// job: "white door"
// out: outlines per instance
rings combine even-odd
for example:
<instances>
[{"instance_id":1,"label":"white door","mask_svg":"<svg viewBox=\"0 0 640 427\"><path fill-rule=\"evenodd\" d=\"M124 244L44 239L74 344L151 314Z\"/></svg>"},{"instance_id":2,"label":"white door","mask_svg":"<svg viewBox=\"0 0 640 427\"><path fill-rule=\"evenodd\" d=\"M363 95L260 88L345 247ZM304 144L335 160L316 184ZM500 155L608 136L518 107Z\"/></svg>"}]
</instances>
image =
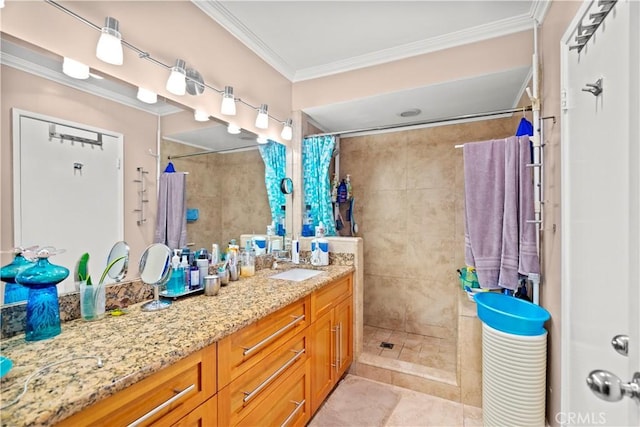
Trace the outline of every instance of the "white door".
<instances>
[{"instance_id":1,"label":"white door","mask_svg":"<svg viewBox=\"0 0 640 427\"><path fill-rule=\"evenodd\" d=\"M93 281L98 281L105 267L108 254L113 244L123 239L123 174L121 163L123 149L122 136L81 125L14 109L14 234L16 246L52 246L66 251L51 258L52 263L66 267L71 271L69 277L57 286L60 293L74 290L74 270L76 263L83 253L89 253L89 272ZM102 145L78 142L67 138L50 137L51 123L55 133L96 140L98 132L102 133Z\"/></svg>"},{"instance_id":2,"label":"white door","mask_svg":"<svg viewBox=\"0 0 640 427\"><path fill-rule=\"evenodd\" d=\"M620 0L614 7L580 53L567 47L575 44L576 26L592 23L590 16L601 8L597 1L584 4L566 33L562 48L563 108L562 167L562 270L562 368L561 413L555 415L555 421L563 425L640 426L640 402L625 396L614 402L600 399L587 385L587 377L593 370L604 370L616 375L624 383L631 382L635 372L640 372L640 171L640 132L639 117L640 79L638 62L640 57L640 2ZM611 341L617 335L629 336L628 356L614 351ZM602 79L602 91L599 95L581 90L592 88L598 79ZM610 382L611 392L615 393L616 382Z\"/></svg>"}]
</instances>

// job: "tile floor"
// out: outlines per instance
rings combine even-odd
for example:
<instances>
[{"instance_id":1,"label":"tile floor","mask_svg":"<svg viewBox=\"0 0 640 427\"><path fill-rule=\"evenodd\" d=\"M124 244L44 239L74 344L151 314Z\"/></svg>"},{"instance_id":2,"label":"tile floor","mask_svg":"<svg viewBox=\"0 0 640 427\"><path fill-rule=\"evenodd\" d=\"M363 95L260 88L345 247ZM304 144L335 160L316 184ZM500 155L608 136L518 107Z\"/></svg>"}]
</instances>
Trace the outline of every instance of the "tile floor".
<instances>
[{"instance_id":1,"label":"tile floor","mask_svg":"<svg viewBox=\"0 0 640 427\"><path fill-rule=\"evenodd\" d=\"M434 427L475 427L482 426L482 409L391 385L348 374L338 385L307 426L312 427L378 427L389 426Z\"/></svg>"},{"instance_id":2,"label":"tile floor","mask_svg":"<svg viewBox=\"0 0 640 427\"><path fill-rule=\"evenodd\" d=\"M386 329L368 325L363 326L363 352L389 358L454 372L456 368L456 341ZM383 348L379 345L384 341L395 344L392 349Z\"/></svg>"}]
</instances>

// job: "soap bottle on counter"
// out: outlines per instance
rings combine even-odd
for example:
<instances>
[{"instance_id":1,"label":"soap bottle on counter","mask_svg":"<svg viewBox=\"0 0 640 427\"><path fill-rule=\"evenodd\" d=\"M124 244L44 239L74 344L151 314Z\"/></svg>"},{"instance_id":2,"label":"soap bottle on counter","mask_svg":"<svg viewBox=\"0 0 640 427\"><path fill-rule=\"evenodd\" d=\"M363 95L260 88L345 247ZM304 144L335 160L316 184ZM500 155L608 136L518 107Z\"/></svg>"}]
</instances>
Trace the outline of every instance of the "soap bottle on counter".
<instances>
[{"instance_id":1,"label":"soap bottle on counter","mask_svg":"<svg viewBox=\"0 0 640 427\"><path fill-rule=\"evenodd\" d=\"M251 246L251 242L247 239L247 244L245 250L241 255L240 264L240 275L243 277L250 277L255 275L255 253Z\"/></svg>"},{"instance_id":2,"label":"soap bottle on counter","mask_svg":"<svg viewBox=\"0 0 640 427\"><path fill-rule=\"evenodd\" d=\"M178 250L176 248L174 251L174 255L171 260L172 268L171 276L169 281L167 285L167 289L168 293L172 295L181 294L184 290L184 273L183 269L180 264L180 258L178 254Z\"/></svg>"},{"instance_id":3,"label":"soap bottle on counter","mask_svg":"<svg viewBox=\"0 0 640 427\"><path fill-rule=\"evenodd\" d=\"M187 259L187 255L182 255L182 259L180 265L182 271L184 275L183 283L184 287L184 292L186 292L190 290L190 271L189 264Z\"/></svg>"},{"instance_id":4,"label":"soap bottle on counter","mask_svg":"<svg viewBox=\"0 0 640 427\"><path fill-rule=\"evenodd\" d=\"M195 290L200 288L200 271L195 260L194 261L190 267L189 274L190 272L190 280L189 289L191 290Z\"/></svg>"}]
</instances>

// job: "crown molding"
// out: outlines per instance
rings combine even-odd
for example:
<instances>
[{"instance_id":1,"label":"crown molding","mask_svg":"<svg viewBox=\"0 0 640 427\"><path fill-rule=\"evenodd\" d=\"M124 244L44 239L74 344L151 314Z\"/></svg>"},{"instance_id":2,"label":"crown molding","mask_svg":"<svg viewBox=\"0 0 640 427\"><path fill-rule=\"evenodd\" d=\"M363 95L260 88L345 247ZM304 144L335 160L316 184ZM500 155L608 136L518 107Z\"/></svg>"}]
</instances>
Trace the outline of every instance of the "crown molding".
<instances>
[{"instance_id":1,"label":"crown molding","mask_svg":"<svg viewBox=\"0 0 640 427\"><path fill-rule=\"evenodd\" d=\"M390 62L460 46L507 35L532 29L533 22L531 17L527 14L492 22L493 23L478 26L460 31L391 48L319 66L298 70L295 75L294 82L317 78Z\"/></svg>"},{"instance_id":2,"label":"crown molding","mask_svg":"<svg viewBox=\"0 0 640 427\"><path fill-rule=\"evenodd\" d=\"M528 13L463 30L428 39L422 40L397 47L378 51L318 66L295 70L248 27L245 25L218 0L191 0L196 6L213 19L277 71L292 82L304 81L395 61L489 39L503 36L532 29L535 22L542 23L550 4L549 0L534 0Z\"/></svg>"},{"instance_id":3,"label":"crown molding","mask_svg":"<svg viewBox=\"0 0 640 427\"><path fill-rule=\"evenodd\" d=\"M24 59L3 51L0 54L0 64L2 64L57 83L128 106L151 114L163 116L183 111L170 105L156 106L150 105L146 108L138 103L137 99L106 89L100 87L91 83L90 80L83 80L73 79L50 68Z\"/></svg>"},{"instance_id":4,"label":"crown molding","mask_svg":"<svg viewBox=\"0 0 640 427\"><path fill-rule=\"evenodd\" d=\"M236 38L277 71L289 80L292 81L295 75L295 70L267 44L247 26L234 15L220 2L216 0L191 0L194 4Z\"/></svg>"}]
</instances>

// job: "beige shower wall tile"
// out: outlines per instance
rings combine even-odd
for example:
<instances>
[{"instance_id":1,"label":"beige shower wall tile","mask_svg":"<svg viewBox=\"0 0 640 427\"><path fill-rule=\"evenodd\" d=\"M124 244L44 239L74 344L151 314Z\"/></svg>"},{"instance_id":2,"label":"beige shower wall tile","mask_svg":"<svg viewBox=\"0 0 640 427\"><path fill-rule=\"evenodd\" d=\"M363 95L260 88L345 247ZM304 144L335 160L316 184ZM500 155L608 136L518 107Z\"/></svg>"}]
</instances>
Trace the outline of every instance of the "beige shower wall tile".
<instances>
[{"instance_id":1,"label":"beige shower wall tile","mask_svg":"<svg viewBox=\"0 0 640 427\"><path fill-rule=\"evenodd\" d=\"M461 372L461 383L460 387L461 391L461 400L464 404L478 407L482 407L482 373L467 370L462 367Z\"/></svg>"},{"instance_id":2,"label":"beige shower wall tile","mask_svg":"<svg viewBox=\"0 0 640 427\"><path fill-rule=\"evenodd\" d=\"M402 277L406 277L406 235L399 233L393 233L385 231L375 232L366 232L362 233L364 248L364 271L366 275Z\"/></svg>"},{"instance_id":3,"label":"beige shower wall tile","mask_svg":"<svg viewBox=\"0 0 640 427\"><path fill-rule=\"evenodd\" d=\"M377 135L377 138L368 138L369 143L363 148L349 154L341 148L340 173L340 178L344 178L348 174L353 175L354 193L355 198L361 197L363 193L369 190L402 190L406 188L406 179L407 173L406 169L407 155L406 145L401 134L394 133ZM350 140L355 138L346 138L341 141L341 147L346 147L350 144Z\"/></svg>"},{"instance_id":4,"label":"beige shower wall tile","mask_svg":"<svg viewBox=\"0 0 640 427\"><path fill-rule=\"evenodd\" d=\"M389 329L396 329L403 330L405 326L405 306L403 297L407 283L405 279L398 278L377 276L365 274L364 303L364 323L368 325Z\"/></svg>"},{"instance_id":5,"label":"beige shower wall tile","mask_svg":"<svg viewBox=\"0 0 640 427\"><path fill-rule=\"evenodd\" d=\"M448 329L452 332L443 338L454 339L457 334L454 333L457 319L457 301L455 291L438 279L432 279L418 278L416 279L409 279L406 290L406 298L405 302L407 311L406 316L407 330L416 333L425 330L426 328L435 326Z\"/></svg>"},{"instance_id":6,"label":"beige shower wall tile","mask_svg":"<svg viewBox=\"0 0 640 427\"><path fill-rule=\"evenodd\" d=\"M460 316L458 320L459 334L459 346L461 354L461 368L468 371L475 372L482 372L482 328L480 319L473 317Z\"/></svg>"},{"instance_id":7,"label":"beige shower wall tile","mask_svg":"<svg viewBox=\"0 0 640 427\"><path fill-rule=\"evenodd\" d=\"M359 204L361 214L360 219L356 218L358 222L362 232L368 232L374 230L384 230L388 233L405 233L407 229L407 192L403 190L367 190L363 203ZM357 206L354 213L358 213Z\"/></svg>"},{"instance_id":8,"label":"beige shower wall tile","mask_svg":"<svg viewBox=\"0 0 640 427\"><path fill-rule=\"evenodd\" d=\"M418 190L406 190L407 208L407 231L410 235L414 235L418 233L442 236L450 238L454 237L455 231L455 196L450 190L442 189L422 189Z\"/></svg>"},{"instance_id":9,"label":"beige shower wall tile","mask_svg":"<svg viewBox=\"0 0 640 427\"><path fill-rule=\"evenodd\" d=\"M456 267L454 262L455 256L455 248L456 242L450 238L444 238L437 236L421 234L415 234L410 237L410 243L406 250L406 275L408 278L421 279L432 279L438 277L445 279L449 276L453 281L457 276Z\"/></svg>"},{"instance_id":10,"label":"beige shower wall tile","mask_svg":"<svg viewBox=\"0 0 640 427\"><path fill-rule=\"evenodd\" d=\"M407 189L437 188L453 190L456 184L456 156L455 149L450 144L434 143L429 139L425 137L419 138L410 138L407 149Z\"/></svg>"}]
</instances>

